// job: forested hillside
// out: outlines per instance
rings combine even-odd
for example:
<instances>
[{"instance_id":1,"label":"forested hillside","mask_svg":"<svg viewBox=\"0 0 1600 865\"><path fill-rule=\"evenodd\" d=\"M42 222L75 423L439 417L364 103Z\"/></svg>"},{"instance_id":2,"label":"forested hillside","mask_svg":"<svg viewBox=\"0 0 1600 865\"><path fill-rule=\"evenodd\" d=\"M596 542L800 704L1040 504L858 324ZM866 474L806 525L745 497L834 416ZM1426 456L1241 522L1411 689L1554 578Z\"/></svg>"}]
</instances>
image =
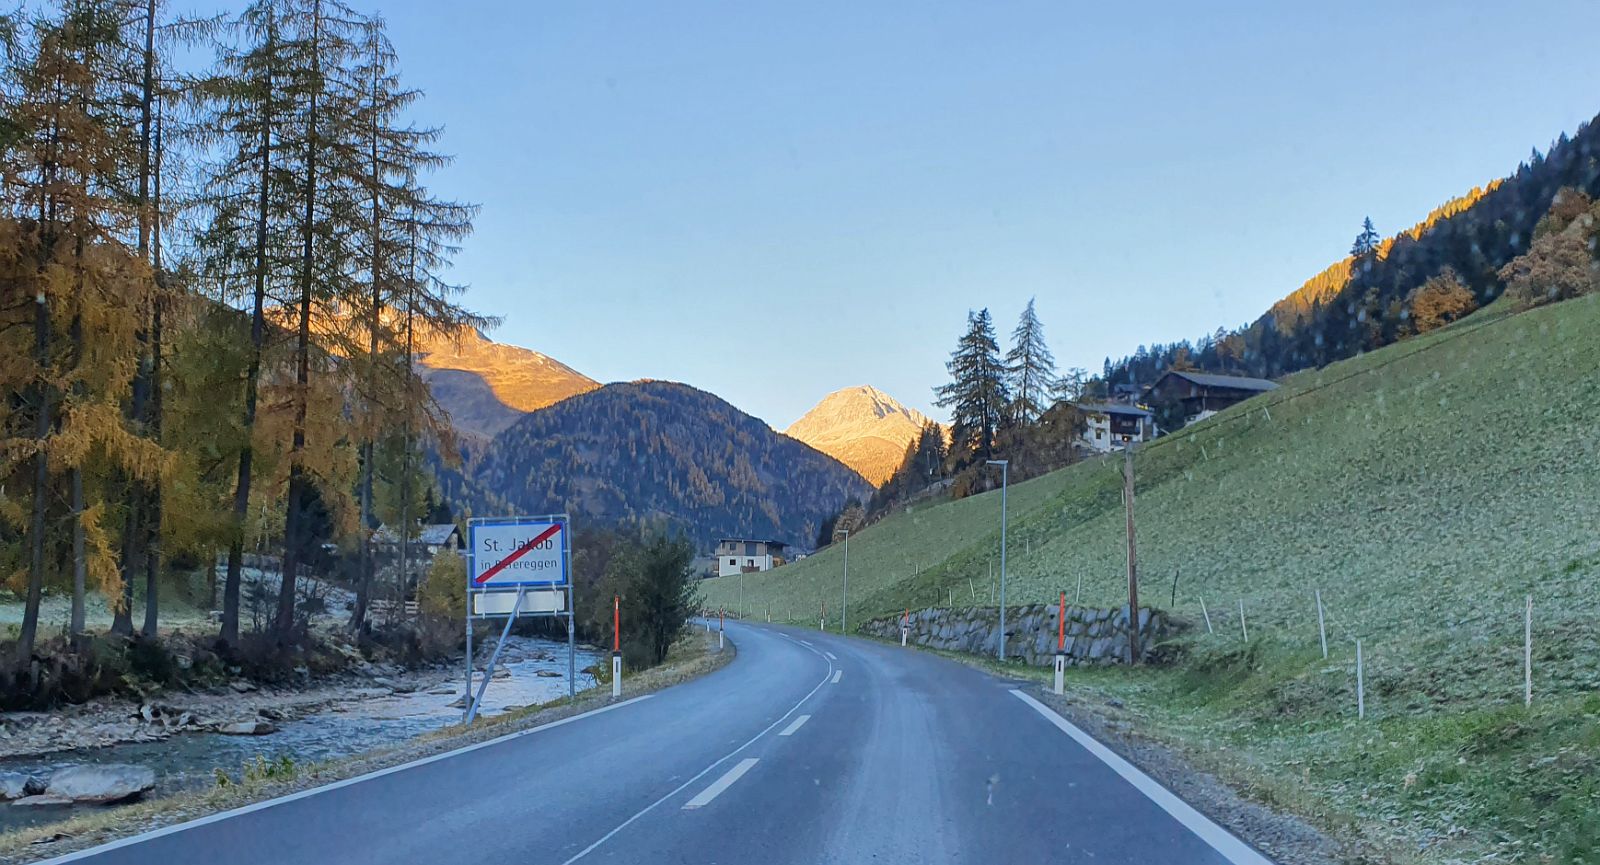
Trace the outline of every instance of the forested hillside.
<instances>
[{"instance_id":1,"label":"forested hillside","mask_svg":"<svg viewBox=\"0 0 1600 865\"><path fill-rule=\"evenodd\" d=\"M1199 340L1139 347L1139 352L1119 360L1106 359L1099 382L1147 384L1174 365L1272 378L1303 369L1317 367L1395 342L1427 328L1428 321L1415 315L1418 298L1427 306L1433 294L1458 285L1470 294L1473 308L1494 301L1506 287L1500 272L1513 258L1528 253L1539 225L1565 187L1594 198L1600 191L1600 130L1592 121L1584 124L1570 138L1563 132L1544 155L1535 150L1511 175L1438 206L1421 224L1384 239L1366 223L1349 256L1309 279L1253 322L1230 332L1221 327Z\"/></svg>"},{"instance_id":2,"label":"forested hillside","mask_svg":"<svg viewBox=\"0 0 1600 865\"><path fill-rule=\"evenodd\" d=\"M529 414L494 438L472 470L472 483L460 487L469 495L484 496L489 490L502 501L472 501L475 514L569 512L600 523L645 526L685 533L703 550L721 536L767 537L807 546L823 521L851 497L863 499L872 489L862 477L838 461L780 433L711 394L676 382L613 383Z\"/></svg>"}]
</instances>

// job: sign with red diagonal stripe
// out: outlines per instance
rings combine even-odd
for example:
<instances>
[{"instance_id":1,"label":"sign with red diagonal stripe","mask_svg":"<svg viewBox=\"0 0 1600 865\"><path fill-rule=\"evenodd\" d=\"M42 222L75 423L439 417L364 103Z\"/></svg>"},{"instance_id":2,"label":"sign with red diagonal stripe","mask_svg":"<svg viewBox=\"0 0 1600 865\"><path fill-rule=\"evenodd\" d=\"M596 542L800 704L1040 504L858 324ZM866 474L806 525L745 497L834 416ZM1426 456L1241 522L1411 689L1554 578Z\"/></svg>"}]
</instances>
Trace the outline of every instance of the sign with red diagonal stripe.
<instances>
[{"instance_id":1,"label":"sign with red diagonal stripe","mask_svg":"<svg viewBox=\"0 0 1600 865\"><path fill-rule=\"evenodd\" d=\"M474 524L468 528L472 552L471 586L475 589L528 586L558 586L567 584L567 540L564 521L538 520L539 521Z\"/></svg>"}]
</instances>

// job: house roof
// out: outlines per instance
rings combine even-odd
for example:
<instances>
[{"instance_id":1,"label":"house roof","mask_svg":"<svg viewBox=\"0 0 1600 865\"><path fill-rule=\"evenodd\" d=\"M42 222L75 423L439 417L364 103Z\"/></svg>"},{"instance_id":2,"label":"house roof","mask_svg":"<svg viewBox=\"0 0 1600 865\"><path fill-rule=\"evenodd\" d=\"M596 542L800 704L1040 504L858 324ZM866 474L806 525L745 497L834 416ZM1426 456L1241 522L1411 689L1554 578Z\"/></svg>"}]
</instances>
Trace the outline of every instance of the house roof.
<instances>
[{"instance_id":1,"label":"house roof","mask_svg":"<svg viewBox=\"0 0 1600 865\"><path fill-rule=\"evenodd\" d=\"M789 545L777 540L754 538L723 538L719 540L719 545L725 543L759 543L764 544L770 547L776 547L781 548Z\"/></svg>"},{"instance_id":2,"label":"house roof","mask_svg":"<svg viewBox=\"0 0 1600 865\"><path fill-rule=\"evenodd\" d=\"M442 524L431 524L420 526L412 542L428 545L442 545L448 542L452 534L456 533L458 529L454 523L444 523ZM390 526L384 525L375 532L373 538L375 542L391 544L398 543L398 535Z\"/></svg>"},{"instance_id":3,"label":"house roof","mask_svg":"<svg viewBox=\"0 0 1600 865\"><path fill-rule=\"evenodd\" d=\"M1278 385L1272 381L1260 378L1233 376L1190 371L1170 370L1151 386L1151 390L1159 385L1161 380L1169 376L1175 376L1204 387L1210 387L1257 391L1268 391L1276 389Z\"/></svg>"},{"instance_id":4,"label":"house roof","mask_svg":"<svg viewBox=\"0 0 1600 865\"><path fill-rule=\"evenodd\" d=\"M1112 414L1134 415L1144 417L1153 417L1153 412L1131 404L1111 402L1086 402L1074 403L1082 411Z\"/></svg>"}]
</instances>

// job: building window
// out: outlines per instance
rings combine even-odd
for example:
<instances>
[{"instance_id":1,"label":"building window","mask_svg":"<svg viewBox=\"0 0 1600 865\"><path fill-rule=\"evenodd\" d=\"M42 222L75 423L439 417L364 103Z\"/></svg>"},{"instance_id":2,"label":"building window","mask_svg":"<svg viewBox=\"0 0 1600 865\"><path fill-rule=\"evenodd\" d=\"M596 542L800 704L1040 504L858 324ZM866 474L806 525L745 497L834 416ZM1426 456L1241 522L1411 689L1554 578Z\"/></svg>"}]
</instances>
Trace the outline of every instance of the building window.
<instances>
[{"instance_id":1,"label":"building window","mask_svg":"<svg viewBox=\"0 0 1600 865\"><path fill-rule=\"evenodd\" d=\"M730 566L736 566L737 564L737 560L733 558L730 558L729 563Z\"/></svg>"},{"instance_id":2,"label":"building window","mask_svg":"<svg viewBox=\"0 0 1600 865\"><path fill-rule=\"evenodd\" d=\"M1104 439L1104 430L1098 428L1095 432L1096 439Z\"/></svg>"}]
</instances>

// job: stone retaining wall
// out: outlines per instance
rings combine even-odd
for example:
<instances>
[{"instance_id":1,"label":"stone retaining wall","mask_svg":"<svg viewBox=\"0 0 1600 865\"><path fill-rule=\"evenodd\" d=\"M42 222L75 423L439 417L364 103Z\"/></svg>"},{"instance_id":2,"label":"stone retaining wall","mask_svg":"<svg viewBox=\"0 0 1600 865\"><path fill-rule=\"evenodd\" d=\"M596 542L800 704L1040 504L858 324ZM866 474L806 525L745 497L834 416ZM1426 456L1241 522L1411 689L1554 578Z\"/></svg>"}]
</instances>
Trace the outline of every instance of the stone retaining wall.
<instances>
[{"instance_id":1,"label":"stone retaining wall","mask_svg":"<svg viewBox=\"0 0 1600 865\"><path fill-rule=\"evenodd\" d=\"M909 640L916 645L986 655L997 655L998 607L977 607L949 609L931 608L909 612ZM1111 609L1068 607L1067 614L1065 651L1070 665L1091 665L1125 663L1128 655L1128 606ZM1056 651L1058 634L1058 608L1055 604L1007 608L1006 656L1020 658L1033 665L1051 666ZM1180 629L1164 612L1150 608L1139 609L1142 658L1151 661L1155 646ZM864 634L898 641L901 629L901 616L873 619L860 628Z\"/></svg>"}]
</instances>

